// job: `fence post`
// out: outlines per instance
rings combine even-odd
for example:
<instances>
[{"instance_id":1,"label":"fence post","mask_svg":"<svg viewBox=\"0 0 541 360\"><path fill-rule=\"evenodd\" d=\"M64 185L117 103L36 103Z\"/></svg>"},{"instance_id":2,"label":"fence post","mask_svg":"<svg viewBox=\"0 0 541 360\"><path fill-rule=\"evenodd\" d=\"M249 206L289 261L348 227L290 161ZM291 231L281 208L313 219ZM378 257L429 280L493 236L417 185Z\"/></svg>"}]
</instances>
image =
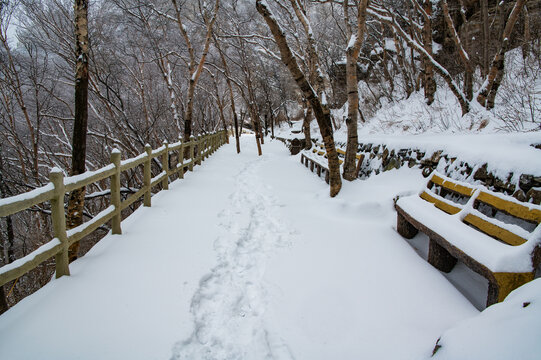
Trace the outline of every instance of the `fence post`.
<instances>
[{"instance_id":1,"label":"fence post","mask_svg":"<svg viewBox=\"0 0 541 360\"><path fill-rule=\"evenodd\" d=\"M150 145L146 143L145 147L145 151L147 155L147 157L144 163L144 186L146 190L144 194L144 206L146 207L150 207L151 205L151 157L152 149Z\"/></svg>"},{"instance_id":2,"label":"fence post","mask_svg":"<svg viewBox=\"0 0 541 360\"><path fill-rule=\"evenodd\" d=\"M66 275L70 275L69 266L68 250L69 246L66 230L66 220L64 206L64 197L65 193L64 180L64 175L61 169L54 167L49 174L49 180L53 183L55 191L52 199L51 200L51 214L54 236L59 239L62 245L62 251L55 255L56 273L56 278Z\"/></svg>"},{"instance_id":3,"label":"fence post","mask_svg":"<svg viewBox=\"0 0 541 360\"><path fill-rule=\"evenodd\" d=\"M196 160L197 165L201 165L201 156L202 152L201 139L201 135L198 135L197 138L197 162Z\"/></svg>"},{"instance_id":4,"label":"fence post","mask_svg":"<svg viewBox=\"0 0 541 360\"><path fill-rule=\"evenodd\" d=\"M162 182L162 187L165 191L169 189L168 185L169 181L169 148L167 140L166 140L162 143L165 147L165 151L162 155L162 168L166 175L163 181Z\"/></svg>"},{"instance_id":5,"label":"fence post","mask_svg":"<svg viewBox=\"0 0 541 360\"><path fill-rule=\"evenodd\" d=\"M120 170L121 154L118 149L114 149L111 154L111 163L115 165L115 173L111 177L110 184L111 182L111 203L115 208L115 214L111 221L112 230L112 234L122 234L121 225L121 206L120 183Z\"/></svg>"},{"instance_id":6,"label":"fence post","mask_svg":"<svg viewBox=\"0 0 541 360\"><path fill-rule=\"evenodd\" d=\"M195 138L192 134L192 136L190 136L190 159L191 159L189 167L189 171L193 171L195 159Z\"/></svg>"},{"instance_id":7,"label":"fence post","mask_svg":"<svg viewBox=\"0 0 541 360\"><path fill-rule=\"evenodd\" d=\"M201 136L201 140L202 144L201 149L201 161L203 161L207 158L206 151L207 139L207 135L203 135L205 136Z\"/></svg>"},{"instance_id":8,"label":"fence post","mask_svg":"<svg viewBox=\"0 0 541 360\"><path fill-rule=\"evenodd\" d=\"M201 162L205 161L205 160L207 157L207 151L206 153L207 145L207 141L208 135L203 135L201 138Z\"/></svg>"},{"instance_id":9,"label":"fence post","mask_svg":"<svg viewBox=\"0 0 541 360\"><path fill-rule=\"evenodd\" d=\"M179 157L180 167L179 178L182 179L184 178L184 153L185 145L184 141L181 141L181 146L180 144L178 156Z\"/></svg>"}]
</instances>

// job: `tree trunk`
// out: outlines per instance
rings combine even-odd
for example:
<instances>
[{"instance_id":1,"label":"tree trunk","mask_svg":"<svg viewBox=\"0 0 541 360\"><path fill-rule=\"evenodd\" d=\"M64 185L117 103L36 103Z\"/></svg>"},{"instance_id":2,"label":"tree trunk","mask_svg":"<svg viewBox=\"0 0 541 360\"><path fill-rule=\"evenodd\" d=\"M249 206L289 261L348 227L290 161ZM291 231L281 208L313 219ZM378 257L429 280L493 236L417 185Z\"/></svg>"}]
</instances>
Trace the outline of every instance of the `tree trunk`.
<instances>
[{"instance_id":1,"label":"tree trunk","mask_svg":"<svg viewBox=\"0 0 541 360\"><path fill-rule=\"evenodd\" d=\"M490 33L489 28L488 5L488 0L480 0L481 14L481 22L482 26L481 31L482 36L481 71L481 75L485 78L487 76L489 69L489 45L490 39L489 37Z\"/></svg>"},{"instance_id":2,"label":"tree trunk","mask_svg":"<svg viewBox=\"0 0 541 360\"><path fill-rule=\"evenodd\" d=\"M417 68L415 62L415 54L414 47L410 47L410 63L412 71L412 78L414 85L415 91L420 91L420 82L419 79L421 74L417 75ZM408 17L410 24L414 24L413 15L413 11L411 3L408 0L407 5L408 13ZM415 30L414 26L409 26L409 35L411 39L415 39Z\"/></svg>"},{"instance_id":3,"label":"tree trunk","mask_svg":"<svg viewBox=\"0 0 541 360\"><path fill-rule=\"evenodd\" d=\"M505 53L507 52L510 43L509 38L515 24L524 5L527 0L517 0L508 18L502 35L502 39L500 47L493 59L487 78L481 89L477 98L478 102L489 109L494 106L494 100L502 78L503 78L504 64Z\"/></svg>"},{"instance_id":4,"label":"tree trunk","mask_svg":"<svg viewBox=\"0 0 541 360\"><path fill-rule=\"evenodd\" d=\"M467 70L465 72L464 85L464 89L465 95L467 100L470 101L473 99L473 73Z\"/></svg>"},{"instance_id":5,"label":"tree trunk","mask_svg":"<svg viewBox=\"0 0 541 360\"><path fill-rule=\"evenodd\" d=\"M237 154L241 152L240 145L239 129L238 118L235 109L234 102L232 102L232 110L234 123L234 127L236 146Z\"/></svg>"},{"instance_id":6,"label":"tree trunk","mask_svg":"<svg viewBox=\"0 0 541 360\"><path fill-rule=\"evenodd\" d=\"M239 128L238 119L235 106L235 100L230 77L230 73L228 65L224 54L221 49L220 45L217 39L213 36L215 46L219 53L224 69L225 77L230 99L230 104L233 118L234 126L234 133L236 144L236 148L238 154L242 150L240 149Z\"/></svg>"},{"instance_id":7,"label":"tree trunk","mask_svg":"<svg viewBox=\"0 0 541 360\"><path fill-rule=\"evenodd\" d=\"M257 0L256 5L258 12L262 15L270 30L275 40L280 51L282 62L287 66L290 73L297 84L310 104L316 117L325 146L328 158L330 191L330 196L333 197L337 195L341 188L341 181L339 163L334 141L330 112L322 103L307 80L304 74L300 69L289 47L284 33L264 1Z\"/></svg>"},{"instance_id":8,"label":"tree trunk","mask_svg":"<svg viewBox=\"0 0 541 360\"><path fill-rule=\"evenodd\" d=\"M494 108L496 95L504 75L504 67L505 67L503 59L505 57L502 57L501 67L499 65L498 70L490 91L487 98L486 103L486 109L490 109Z\"/></svg>"},{"instance_id":9,"label":"tree trunk","mask_svg":"<svg viewBox=\"0 0 541 360\"><path fill-rule=\"evenodd\" d=\"M6 227L7 241L6 243L7 249L5 249L6 261L7 264L14 262L16 259L14 249L15 242L14 237L15 237L14 233L12 215L5 217L6 221Z\"/></svg>"},{"instance_id":10,"label":"tree trunk","mask_svg":"<svg viewBox=\"0 0 541 360\"><path fill-rule=\"evenodd\" d=\"M273 112L271 107L269 105L269 111L271 123L271 136L274 140L275 137L274 130L274 125L275 121Z\"/></svg>"},{"instance_id":11,"label":"tree trunk","mask_svg":"<svg viewBox=\"0 0 541 360\"><path fill-rule=\"evenodd\" d=\"M436 91L436 84L434 78L434 68L432 63L426 56L423 57L424 67L424 91L426 100L428 105L432 104L434 100L434 95ZM431 56L433 55L432 48L432 28L431 24L432 10L432 2L429 0L424 0L424 10L426 14L424 18L425 22L424 22L422 34L423 36L423 46L426 52Z\"/></svg>"},{"instance_id":12,"label":"tree trunk","mask_svg":"<svg viewBox=\"0 0 541 360\"><path fill-rule=\"evenodd\" d=\"M427 60L431 62L434 69L444 79L455 96L461 107L463 115L469 112L470 105L464 93L458 87L447 70L440 64L418 43L411 38L402 28L398 22L397 22L392 13L388 12L388 16L382 16L378 19L385 22L394 27L398 35L399 35L407 42L410 47L415 49L424 56Z\"/></svg>"},{"instance_id":13,"label":"tree trunk","mask_svg":"<svg viewBox=\"0 0 541 360\"><path fill-rule=\"evenodd\" d=\"M358 103L359 99L358 95L357 78L357 59L352 56L351 54L347 53L346 68L346 82L348 97L348 115L346 119L347 131L347 139L346 152L343 169L343 175L344 179L351 181L356 179L355 175L356 169L356 154L358 146Z\"/></svg>"},{"instance_id":14,"label":"tree trunk","mask_svg":"<svg viewBox=\"0 0 541 360\"><path fill-rule=\"evenodd\" d=\"M303 131L305 138L305 150L310 150L312 146L310 125L312 118L312 108L309 106L307 106L306 111L303 122Z\"/></svg>"},{"instance_id":15,"label":"tree trunk","mask_svg":"<svg viewBox=\"0 0 541 360\"><path fill-rule=\"evenodd\" d=\"M87 13L88 15L88 0L75 0L75 20L76 54L75 95L75 114L72 144L72 162L70 175L78 175L84 173L86 169L86 143L88 112L88 57L89 49L88 26ZM69 195L68 209L66 225L69 230L82 224L85 192L85 187L72 191ZM79 248L79 242L72 244L69 250L69 256L70 262L77 259Z\"/></svg>"},{"instance_id":16,"label":"tree trunk","mask_svg":"<svg viewBox=\"0 0 541 360\"><path fill-rule=\"evenodd\" d=\"M465 72L464 85L464 90L467 100L471 102L473 95L473 72L474 70L469 56L464 46L463 46L459 36L455 28L454 23L450 15L447 0L441 1L445 21L450 32L456 47L459 57L464 67ZM463 14L463 21L467 20Z\"/></svg>"},{"instance_id":17,"label":"tree trunk","mask_svg":"<svg viewBox=\"0 0 541 360\"><path fill-rule=\"evenodd\" d=\"M346 119L347 131L347 138L346 153L344 163L343 175L344 179L351 181L356 179L356 154L358 146L358 118L359 100L357 70L357 62L364 38L365 30L366 12L369 0L363 0L356 4L357 13L355 34L353 34L349 20L349 8L348 1L344 0L343 6L344 8L346 30L349 40L346 50L346 83L348 98L348 115Z\"/></svg>"},{"instance_id":18,"label":"tree trunk","mask_svg":"<svg viewBox=\"0 0 541 360\"><path fill-rule=\"evenodd\" d=\"M412 93L414 88L412 80L408 71L406 67L404 57L405 59L405 51L395 32L393 37L395 46L397 50L397 59L404 81L406 94L406 98L409 98Z\"/></svg>"},{"instance_id":19,"label":"tree trunk","mask_svg":"<svg viewBox=\"0 0 541 360\"><path fill-rule=\"evenodd\" d=\"M220 94L215 76L213 75L212 74L213 80L215 93L216 97L216 101L218 108L219 112L220 120L222 123L226 138L226 143L229 144L229 137L227 133L227 126L225 117L224 112L224 103L225 101L220 100Z\"/></svg>"},{"instance_id":20,"label":"tree trunk","mask_svg":"<svg viewBox=\"0 0 541 360\"><path fill-rule=\"evenodd\" d=\"M257 123L257 127L260 139L261 139L261 144L264 144L264 136L261 124L261 121L259 117L259 113L258 111Z\"/></svg>"},{"instance_id":21,"label":"tree trunk","mask_svg":"<svg viewBox=\"0 0 541 360\"><path fill-rule=\"evenodd\" d=\"M257 146L258 154L260 156L262 155L262 151L261 144L262 143L261 134L259 127L259 118L257 112L251 108L250 111L251 112L250 116L252 120L252 126L255 133L256 142Z\"/></svg>"},{"instance_id":22,"label":"tree trunk","mask_svg":"<svg viewBox=\"0 0 541 360\"><path fill-rule=\"evenodd\" d=\"M529 13L527 7L528 6L524 6L524 10L523 14L524 18L524 26L523 39L524 37L522 48L523 59L527 58L530 52L530 45L531 37L530 24Z\"/></svg>"},{"instance_id":23,"label":"tree trunk","mask_svg":"<svg viewBox=\"0 0 541 360\"><path fill-rule=\"evenodd\" d=\"M219 7L219 0L216 0L212 14L212 18L205 21L206 27L206 31L205 40L202 53L200 58L197 62L194 49L188 35L186 27L183 24L179 6L178 5L176 0L171 0L175 11L176 17L175 19L179 28L179 31L183 37L187 46L190 59L188 68L190 77L188 82L187 103L184 118L184 141L188 143L192 134L193 118L193 105L196 86L204 67L207 55L210 47L210 43L212 39L212 32L213 26L216 20ZM185 157L188 155L186 152Z\"/></svg>"},{"instance_id":24,"label":"tree trunk","mask_svg":"<svg viewBox=\"0 0 541 360\"><path fill-rule=\"evenodd\" d=\"M0 255L4 257L4 264L12 263L15 259L15 255L13 249L14 241L14 237L13 226L11 216L6 217L7 232L7 241L1 240L2 242L1 246L2 252ZM4 286L0 286L0 315L8 310L9 306L7 300L7 294L5 292ZM5 195L5 191L2 188L2 199ZM1 177L0 181L2 181Z\"/></svg>"}]
</instances>

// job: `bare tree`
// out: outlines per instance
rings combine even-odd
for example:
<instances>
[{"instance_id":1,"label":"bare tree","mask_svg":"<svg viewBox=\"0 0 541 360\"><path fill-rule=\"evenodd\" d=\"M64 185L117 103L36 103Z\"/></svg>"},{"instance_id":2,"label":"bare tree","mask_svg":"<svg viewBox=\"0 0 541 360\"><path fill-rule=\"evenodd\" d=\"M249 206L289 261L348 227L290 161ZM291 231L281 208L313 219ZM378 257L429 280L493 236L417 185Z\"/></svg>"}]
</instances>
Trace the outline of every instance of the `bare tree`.
<instances>
[{"instance_id":1,"label":"bare tree","mask_svg":"<svg viewBox=\"0 0 541 360\"><path fill-rule=\"evenodd\" d=\"M285 35L283 31L265 1L257 0L256 5L258 12L262 15L270 30L279 49L282 61L287 67L305 97L309 102L314 112L325 146L328 158L330 189L330 196L333 197L337 195L341 188L341 181L339 163L334 141L330 113L326 105L326 99L320 100L304 74L299 67L297 62L289 46Z\"/></svg>"},{"instance_id":2,"label":"bare tree","mask_svg":"<svg viewBox=\"0 0 541 360\"><path fill-rule=\"evenodd\" d=\"M88 84L89 78L88 74L89 54L88 17L88 0L75 0L74 14L75 18L75 36L76 40L75 53L76 58L75 81L75 116L73 129L72 146L72 161L70 174L73 175L83 174L86 170L86 146L88 115ZM85 197L85 187L74 190L69 194L67 218L66 223L68 229L74 228L82 224L83 220L83 212ZM79 241L70 246L69 257L70 261L77 259L79 248Z\"/></svg>"},{"instance_id":3,"label":"bare tree","mask_svg":"<svg viewBox=\"0 0 541 360\"><path fill-rule=\"evenodd\" d=\"M515 24L518 19L526 0L517 0L509 16L506 21L499 48L494 57L491 63L490 69L477 97L477 101L482 105L489 109L493 108L494 106L495 97L503 77L505 54L509 49L511 33Z\"/></svg>"},{"instance_id":4,"label":"bare tree","mask_svg":"<svg viewBox=\"0 0 541 360\"><path fill-rule=\"evenodd\" d=\"M349 16L350 8L348 0L343 0L345 25L347 37L349 40L346 49L346 83L348 98L348 115L346 119L348 137L344 165L343 178L350 181L356 179L356 156L358 145L358 136L357 132L359 101L357 71L357 62L361 50L361 46L364 40L365 33L366 11L370 0L362 0L354 2L354 6L356 14L355 27L355 31L350 22Z\"/></svg>"},{"instance_id":5,"label":"bare tree","mask_svg":"<svg viewBox=\"0 0 541 360\"><path fill-rule=\"evenodd\" d=\"M235 99L233 90L231 76L227 62L224 53L221 48L217 39L214 37L215 46L219 53L220 59L223 67L223 71L228 89L231 111L233 119L234 131L235 140L237 153L240 153L241 150L240 145L238 118L236 111L235 103Z\"/></svg>"},{"instance_id":6,"label":"bare tree","mask_svg":"<svg viewBox=\"0 0 541 360\"><path fill-rule=\"evenodd\" d=\"M470 102L473 97L473 76L474 68L467 51L460 38L455 28L455 26L449 11L447 0L442 0L441 3L445 20L450 33L453 40L457 49L458 54L461 61L463 65L465 71L464 80L464 89L466 97ZM463 8L460 12L463 17L462 21L466 23L466 19L464 14L465 10Z\"/></svg>"},{"instance_id":7,"label":"bare tree","mask_svg":"<svg viewBox=\"0 0 541 360\"><path fill-rule=\"evenodd\" d=\"M220 1L216 0L213 8L210 14L201 13L206 29L206 33L202 51L198 59L187 29L183 23L180 7L176 0L171 0L175 11L176 17L175 19L178 25L179 30L183 37L189 53L189 61L188 65L189 75L187 96L184 117L184 141L189 141L192 134L193 110L194 98L197 82L201 76L212 38L213 26L217 18Z\"/></svg>"},{"instance_id":8,"label":"bare tree","mask_svg":"<svg viewBox=\"0 0 541 360\"><path fill-rule=\"evenodd\" d=\"M470 108L470 103L464 93L452 77L448 70L437 61L434 58L430 52L426 50L423 44L419 42L416 38L412 38L402 27L397 19L397 15L392 9L384 8L372 4L367 12L377 19L393 27L397 35L401 37L410 47L420 53L424 57L425 63L430 62L430 67L441 76L457 99L461 107L463 115L469 112ZM425 86L427 83L425 80Z\"/></svg>"}]
</instances>

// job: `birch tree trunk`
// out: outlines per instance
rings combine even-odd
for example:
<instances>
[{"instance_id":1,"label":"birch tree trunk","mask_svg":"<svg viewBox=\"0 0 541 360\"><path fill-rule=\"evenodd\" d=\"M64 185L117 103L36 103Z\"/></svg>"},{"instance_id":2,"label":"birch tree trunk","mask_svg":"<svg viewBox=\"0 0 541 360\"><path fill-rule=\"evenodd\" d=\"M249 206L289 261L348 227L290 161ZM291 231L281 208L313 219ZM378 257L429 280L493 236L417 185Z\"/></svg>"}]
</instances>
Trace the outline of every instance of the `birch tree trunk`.
<instances>
[{"instance_id":1,"label":"birch tree trunk","mask_svg":"<svg viewBox=\"0 0 541 360\"><path fill-rule=\"evenodd\" d=\"M72 162L70 175L76 175L84 173L86 169L86 143L88 112L88 60L89 48L88 25L87 14L88 16L88 0L75 0L74 12L75 16L76 58L75 89L75 118L73 130L72 149ZM74 190L69 194L67 218L66 226L69 230L82 224L85 192L85 187ZM70 262L77 259L79 248L79 242L75 242L69 249L69 256Z\"/></svg>"},{"instance_id":2,"label":"birch tree trunk","mask_svg":"<svg viewBox=\"0 0 541 360\"><path fill-rule=\"evenodd\" d=\"M279 49L282 61L287 67L290 73L297 84L312 107L315 116L319 126L328 157L330 192L330 196L333 197L339 193L342 185L341 181L339 163L334 141L330 113L327 107L325 107L315 93L313 88L307 80L305 74L301 71L293 54L290 48L284 33L274 16L264 1L256 0L256 7L258 12L262 15L272 34Z\"/></svg>"},{"instance_id":3,"label":"birch tree trunk","mask_svg":"<svg viewBox=\"0 0 541 360\"><path fill-rule=\"evenodd\" d=\"M305 114L303 122L303 130L305 138L305 145L304 149L306 150L310 150L312 146L311 137L311 132L310 125L312 118L312 114L313 112L311 107L307 103L306 105Z\"/></svg>"},{"instance_id":4,"label":"birch tree trunk","mask_svg":"<svg viewBox=\"0 0 541 360\"><path fill-rule=\"evenodd\" d=\"M346 119L347 131L347 140L346 151L343 174L344 179L351 181L356 179L356 154L358 146L358 117L359 101L357 71L357 61L359 56L365 33L366 12L369 0L362 0L358 2L356 8L357 12L356 21L356 32L353 33L349 19L349 4L348 0L343 1L346 32L349 42L346 49L346 83L348 98L348 115Z\"/></svg>"}]
</instances>

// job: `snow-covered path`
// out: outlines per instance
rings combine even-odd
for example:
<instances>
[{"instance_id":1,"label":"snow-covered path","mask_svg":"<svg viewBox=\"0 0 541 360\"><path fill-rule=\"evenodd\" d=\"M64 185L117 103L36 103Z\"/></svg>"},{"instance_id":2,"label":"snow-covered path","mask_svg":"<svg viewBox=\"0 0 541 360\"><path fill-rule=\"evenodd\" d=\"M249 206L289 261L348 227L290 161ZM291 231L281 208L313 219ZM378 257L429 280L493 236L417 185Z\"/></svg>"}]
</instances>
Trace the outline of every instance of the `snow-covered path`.
<instances>
[{"instance_id":1,"label":"snow-covered path","mask_svg":"<svg viewBox=\"0 0 541 360\"><path fill-rule=\"evenodd\" d=\"M194 329L190 338L177 344L174 353L175 359L212 359L275 358L286 359L291 358L287 345L273 337L265 327L263 317L265 310L265 289L262 281L265 274L267 259L275 249L287 245L288 231L281 226L281 222L276 213L276 206L270 194L256 175L266 158L249 161L233 178L234 190L228 198L226 207L219 215L220 234L214 245L218 264L202 279L191 304L191 310L194 320Z\"/></svg>"},{"instance_id":2,"label":"snow-covered path","mask_svg":"<svg viewBox=\"0 0 541 360\"><path fill-rule=\"evenodd\" d=\"M479 312L441 274L430 266L394 230L395 215L391 200L397 193L416 191L424 181L417 171L406 169L385 173L363 182L346 183L338 198L329 199L327 185L300 165L298 158L289 156L286 148L280 142L269 142L264 147L264 156L257 157L253 138L243 135L242 154L236 155L234 145L223 147L194 172L153 198L153 208L142 208L123 223L123 236L107 236L85 256L71 265L72 276L53 281L0 317L0 359L413 359L423 358L430 354L437 339L446 329Z\"/></svg>"}]
</instances>

